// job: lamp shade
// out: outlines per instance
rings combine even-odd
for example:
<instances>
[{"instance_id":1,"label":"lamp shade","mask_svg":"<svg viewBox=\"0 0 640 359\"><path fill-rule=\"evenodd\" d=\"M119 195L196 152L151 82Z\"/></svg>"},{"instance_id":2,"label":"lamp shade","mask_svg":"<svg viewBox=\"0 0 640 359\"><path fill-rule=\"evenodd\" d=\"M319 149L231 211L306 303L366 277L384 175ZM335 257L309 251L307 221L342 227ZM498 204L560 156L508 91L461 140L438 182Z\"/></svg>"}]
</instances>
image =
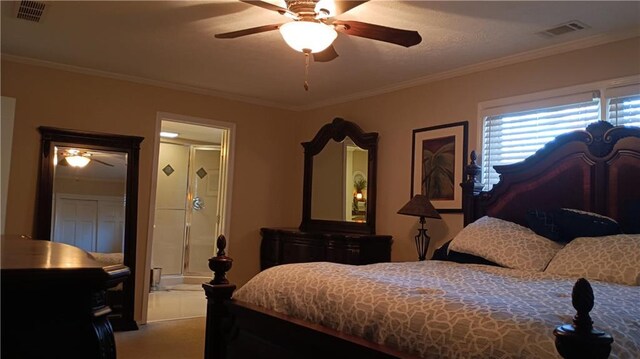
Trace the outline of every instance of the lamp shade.
<instances>
[{"instance_id":1,"label":"lamp shade","mask_svg":"<svg viewBox=\"0 0 640 359\"><path fill-rule=\"evenodd\" d=\"M435 218L440 219L441 217L437 211L433 206L426 195L417 194L396 213L400 214L414 216L418 217Z\"/></svg>"},{"instance_id":2,"label":"lamp shade","mask_svg":"<svg viewBox=\"0 0 640 359\"><path fill-rule=\"evenodd\" d=\"M296 21L283 24L279 29L283 38L288 45L295 50L301 52L305 50L309 50L313 53L321 52L331 45L337 36L337 33L334 28L319 22L307 21Z\"/></svg>"}]
</instances>

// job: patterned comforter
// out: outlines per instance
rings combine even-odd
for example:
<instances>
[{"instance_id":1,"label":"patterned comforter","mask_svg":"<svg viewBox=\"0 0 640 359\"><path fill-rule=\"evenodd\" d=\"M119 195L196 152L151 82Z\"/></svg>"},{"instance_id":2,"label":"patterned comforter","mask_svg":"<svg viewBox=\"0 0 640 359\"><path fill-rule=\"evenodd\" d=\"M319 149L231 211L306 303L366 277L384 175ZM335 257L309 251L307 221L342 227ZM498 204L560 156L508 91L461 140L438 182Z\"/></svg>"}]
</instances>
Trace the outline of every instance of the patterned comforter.
<instances>
[{"instance_id":1,"label":"patterned comforter","mask_svg":"<svg viewBox=\"0 0 640 359\"><path fill-rule=\"evenodd\" d=\"M410 354L426 358L560 358L555 349L552 331L559 324L570 323L575 312L571 304L571 291L575 280L538 272L531 272L495 267L436 261L385 263L362 266L352 266L325 262L283 265L271 268L260 273L234 294L234 298L298 318L313 322L395 348ZM595 327L606 331L614 337L611 358L640 358L640 287L635 287L592 281L596 305L591 313Z\"/></svg>"}]
</instances>

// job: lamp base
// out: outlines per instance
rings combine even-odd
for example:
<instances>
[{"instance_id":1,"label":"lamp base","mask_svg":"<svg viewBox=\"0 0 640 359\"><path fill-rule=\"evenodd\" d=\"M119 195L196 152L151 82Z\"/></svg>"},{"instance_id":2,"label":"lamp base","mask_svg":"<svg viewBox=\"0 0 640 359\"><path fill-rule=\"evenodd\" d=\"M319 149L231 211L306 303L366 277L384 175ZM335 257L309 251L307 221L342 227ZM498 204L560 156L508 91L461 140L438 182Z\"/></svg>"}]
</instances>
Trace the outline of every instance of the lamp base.
<instances>
[{"instance_id":1,"label":"lamp base","mask_svg":"<svg viewBox=\"0 0 640 359\"><path fill-rule=\"evenodd\" d=\"M419 260L422 261L426 260L426 256L429 246L430 238L427 234L427 230L424 227L426 221L424 217L420 217L420 221L421 227L418 231L418 234L414 237Z\"/></svg>"}]
</instances>

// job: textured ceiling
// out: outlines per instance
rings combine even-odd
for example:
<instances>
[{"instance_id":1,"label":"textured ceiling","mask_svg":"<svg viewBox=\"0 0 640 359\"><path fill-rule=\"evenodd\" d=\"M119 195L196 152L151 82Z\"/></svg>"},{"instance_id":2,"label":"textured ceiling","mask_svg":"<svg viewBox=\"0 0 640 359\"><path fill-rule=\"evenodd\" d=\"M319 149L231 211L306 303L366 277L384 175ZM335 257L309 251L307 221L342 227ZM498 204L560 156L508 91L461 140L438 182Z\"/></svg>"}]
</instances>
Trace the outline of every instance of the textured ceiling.
<instances>
[{"instance_id":1,"label":"textured ceiling","mask_svg":"<svg viewBox=\"0 0 640 359\"><path fill-rule=\"evenodd\" d=\"M277 13L236 1L215 1L207 2L173 1L48 2L47 11L40 23L16 19L14 13L15 3L2 0L2 54L6 55L95 70L241 99L292 109L303 109L365 96L429 79L440 74L510 56L550 48L559 49L557 45L637 36L640 25L640 2L551 1L485 2L379 1L373 0L337 17L342 20L354 20L418 31L423 39L422 43L411 48L340 34L334 44L340 57L329 63L311 63L309 78L311 90L304 92L304 56L290 49L276 30L235 39L214 39L213 34L290 21ZM590 25L588 29L552 38L541 36L538 32L572 20L578 20Z\"/></svg>"}]
</instances>

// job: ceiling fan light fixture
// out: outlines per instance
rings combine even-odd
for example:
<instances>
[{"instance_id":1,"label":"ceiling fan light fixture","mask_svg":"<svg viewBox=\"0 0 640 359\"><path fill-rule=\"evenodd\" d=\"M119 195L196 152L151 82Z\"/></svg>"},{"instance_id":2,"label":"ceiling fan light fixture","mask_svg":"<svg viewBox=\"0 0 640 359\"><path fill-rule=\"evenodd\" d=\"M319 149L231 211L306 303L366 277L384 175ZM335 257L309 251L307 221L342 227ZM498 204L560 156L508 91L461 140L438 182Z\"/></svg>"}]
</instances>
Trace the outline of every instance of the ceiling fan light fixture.
<instances>
[{"instance_id":1,"label":"ceiling fan light fixture","mask_svg":"<svg viewBox=\"0 0 640 359\"><path fill-rule=\"evenodd\" d=\"M332 0L321 0L319 1L318 1L315 7L315 12L321 17L330 17L335 15L336 13L336 6L334 1Z\"/></svg>"},{"instance_id":2,"label":"ceiling fan light fixture","mask_svg":"<svg viewBox=\"0 0 640 359\"><path fill-rule=\"evenodd\" d=\"M90 159L88 155L83 155L75 154L77 155L67 156L65 158L68 164L73 167L77 167L81 168L86 166L90 161Z\"/></svg>"},{"instance_id":3,"label":"ceiling fan light fixture","mask_svg":"<svg viewBox=\"0 0 640 359\"><path fill-rule=\"evenodd\" d=\"M334 28L320 22L306 21L296 21L283 24L279 29L283 38L288 45L295 50L301 52L305 50L309 50L313 53L321 52L330 46L337 37L337 33Z\"/></svg>"}]
</instances>

